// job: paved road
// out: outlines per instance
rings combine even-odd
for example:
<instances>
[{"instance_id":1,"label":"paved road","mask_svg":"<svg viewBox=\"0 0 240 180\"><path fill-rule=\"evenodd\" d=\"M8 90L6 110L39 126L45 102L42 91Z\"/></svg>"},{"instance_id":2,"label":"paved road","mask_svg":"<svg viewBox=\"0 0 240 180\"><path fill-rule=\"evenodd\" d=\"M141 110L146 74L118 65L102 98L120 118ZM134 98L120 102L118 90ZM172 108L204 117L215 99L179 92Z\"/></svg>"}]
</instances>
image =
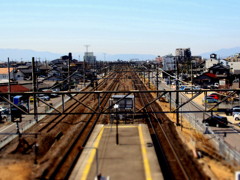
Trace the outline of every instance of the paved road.
<instances>
[{"instance_id":1,"label":"paved road","mask_svg":"<svg viewBox=\"0 0 240 180\"><path fill-rule=\"evenodd\" d=\"M1 148L11 141L13 139L18 136L17 131L17 124L8 122L4 126L0 128L0 148ZM27 129L34 125L36 122L33 115L23 115L22 121L23 122L19 123L19 129L20 133L24 132ZM46 103L52 103L55 108L57 108L62 105L62 96L58 96L60 97L53 98L52 97L50 101L46 101ZM54 109L52 109L43 103L41 101L38 105L38 109L37 107L39 113L50 112ZM39 115L38 117L38 121L39 120L43 119L46 115ZM67 102L70 98L71 97L65 96L64 101L65 102ZM33 103L32 106L30 103L30 109L34 108L33 107ZM32 111L31 109L31 113L34 113L33 109ZM77 90L81 91L81 89L80 88ZM79 87L83 88L83 86L79 86ZM86 86L88 85L87 83Z\"/></svg>"},{"instance_id":2,"label":"paved road","mask_svg":"<svg viewBox=\"0 0 240 180\"><path fill-rule=\"evenodd\" d=\"M216 138L222 138L220 139L230 145L230 147L234 148L235 149L239 152L240 152L240 140L239 142L240 134L240 129L236 125L230 124L229 123L229 127L225 128L209 127L208 128L209 131L217 135ZM184 115L193 123L196 127L204 132L206 131L206 126L203 125L202 122L203 119L208 117L209 115L210 117L210 113L205 113L205 116L203 112L198 112L200 113L185 113ZM199 110L203 111L204 109L205 108L201 105L194 103L196 102L190 101L192 102L188 103L181 108L180 111L199 111ZM181 93L179 95L180 100L178 101L183 103L183 102L187 101L188 97L185 94ZM169 85L166 85L166 83L162 82L159 85L159 89L163 89L170 90L170 89ZM175 95L172 95L172 104L174 104L175 100ZM224 136L225 132L227 136L225 138Z\"/></svg>"}]
</instances>

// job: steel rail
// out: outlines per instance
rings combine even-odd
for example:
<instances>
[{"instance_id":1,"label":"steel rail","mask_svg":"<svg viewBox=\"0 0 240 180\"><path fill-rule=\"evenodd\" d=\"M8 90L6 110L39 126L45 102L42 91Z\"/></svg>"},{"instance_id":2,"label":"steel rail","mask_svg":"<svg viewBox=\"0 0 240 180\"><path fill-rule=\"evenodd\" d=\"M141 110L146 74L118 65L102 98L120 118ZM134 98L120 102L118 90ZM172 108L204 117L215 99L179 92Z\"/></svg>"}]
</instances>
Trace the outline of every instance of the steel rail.
<instances>
[{"instance_id":1,"label":"steel rail","mask_svg":"<svg viewBox=\"0 0 240 180\"><path fill-rule=\"evenodd\" d=\"M214 91L219 92L226 92L233 91L237 93L238 94L240 93L240 89L205 89L201 89L199 90L140 90L133 90L125 91L127 90L117 91L120 93L127 93L131 92L140 93L148 93L171 92L186 92L190 93L191 92L195 93L202 92L210 92ZM106 90L108 91L101 91L98 90L94 91L79 91L63 92L65 91L58 92L54 92L54 94L62 95L63 94L84 94L88 93L92 94L101 93L116 93L116 91ZM5 93L0 92L0 96L9 95L26 95L30 96L33 94L43 94L43 92L10 92L12 93L4 92ZM44 92L44 94L52 94L52 92Z\"/></svg>"},{"instance_id":2,"label":"steel rail","mask_svg":"<svg viewBox=\"0 0 240 180\"><path fill-rule=\"evenodd\" d=\"M157 154L159 155L159 152L161 156L160 158L158 155L159 161L160 165L161 163L161 167L164 177L164 178L169 179L174 179L174 174L173 176L172 170L170 166L170 164L168 160L163 147L162 146L162 142L160 142L160 140L157 135L158 134L156 129L153 124L151 118L152 120L152 115L146 108L148 108L151 106L144 106L146 104L150 104L143 99L146 98L146 94L142 94L145 96L140 96L140 100L142 104L145 108L145 109L142 110L148 115L148 123L150 124L151 128L152 129L154 133L156 138L155 141L157 142L158 146L154 148L156 148L160 150L160 152L158 150ZM145 89L145 87L140 79L139 78L138 83L135 84L137 90L138 89Z\"/></svg>"},{"instance_id":3,"label":"steel rail","mask_svg":"<svg viewBox=\"0 0 240 180\"><path fill-rule=\"evenodd\" d=\"M102 114L97 114L97 117L94 118L94 116L96 115L92 114L80 131L76 137L73 141L73 142L66 151L64 155L61 159L57 166L49 175L45 174L43 174L42 178L53 179L59 179L59 173L59 172L64 173L60 171L64 166L65 162L66 164L67 159L72 151L76 148L76 145L82 137L82 136L85 132L87 135L87 136L83 138L86 138L82 140L83 142L81 146L81 147L85 146L86 143L98 120L101 115ZM68 179L81 153L81 151L78 151L78 152L73 159L73 160L70 165L65 172L64 175L60 175L61 176L60 179ZM102 105L106 105L107 102L110 97L110 94L106 93L102 99L101 103ZM118 83L115 81L114 80L110 87L110 89L118 87L115 85ZM96 106L95 111L97 111L100 106Z\"/></svg>"},{"instance_id":4,"label":"steel rail","mask_svg":"<svg viewBox=\"0 0 240 180\"><path fill-rule=\"evenodd\" d=\"M63 119L67 116L73 111L74 111L76 107L79 107L79 102L76 102L76 100L73 104L66 109L65 108L65 113L60 114L56 114L58 115L52 120L42 127L40 127L42 128L38 131L41 132L50 126L51 126L47 132L51 131L54 127L56 127L57 124L61 123ZM83 102L88 99L90 94L85 94L78 99L78 100ZM105 82L105 80L98 84L99 88L104 85L104 84L107 80ZM114 74L110 74L110 76L114 76ZM81 112L80 114L82 114ZM55 122L56 121L58 122Z\"/></svg>"},{"instance_id":5,"label":"steel rail","mask_svg":"<svg viewBox=\"0 0 240 180\"><path fill-rule=\"evenodd\" d=\"M83 151L79 150L67 171L67 172L63 179L68 179L70 176L73 170L77 163L82 152ZM101 115L102 114L98 114L95 121L94 122L94 123L87 135L83 142L81 147L85 147L85 145L86 145L89 138L90 138L91 134L93 131ZM105 94L103 98L103 99L107 99L105 100L101 103L101 105L105 106L107 104L110 97L110 95L109 94ZM117 87L115 83L113 86L114 88L118 88L118 85ZM99 107L95 110L99 110L97 109L101 107Z\"/></svg>"},{"instance_id":6,"label":"steel rail","mask_svg":"<svg viewBox=\"0 0 240 180\"><path fill-rule=\"evenodd\" d=\"M154 119L154 121L150 120L149 123L150 123L152 128L156 130L153 131L157 132L157 127L159 127L166 140L167 141L170 148L177 163L179 168L174 167L175 176L176 174L175 170L180 170L181 168L182 178L186 179L190 179L192 176L191 171L190 173L187 167L186 169L186 165L185 165L183 160L181 156L177 152L174 147L172 143L167 134L164 129L163 124L163 122L160 122L160 120L159 116L156 116L159 114L151 113L151 111L156 111L156 106L154 106L151 104L152 105L144 110L149 113L146 114L149 114L152 120L153 117ZM150 103L153 98L151 94L144 94L144 97L142 96L141 95L142 101L146 102L143 104L147 104ZM180 177L180 173L178 171L177 176ZM202 176L200 173L196 176ZM158 126L154 125L155 122L156 124L157 122ZM140 87L138 88L144 88L142 87L144 86ZM172 167L173 169L173 166L171 166ZM144 87L145 89L145 86ZM178 151L179 153L179 150Z\"/></svg>"}]
</instances>

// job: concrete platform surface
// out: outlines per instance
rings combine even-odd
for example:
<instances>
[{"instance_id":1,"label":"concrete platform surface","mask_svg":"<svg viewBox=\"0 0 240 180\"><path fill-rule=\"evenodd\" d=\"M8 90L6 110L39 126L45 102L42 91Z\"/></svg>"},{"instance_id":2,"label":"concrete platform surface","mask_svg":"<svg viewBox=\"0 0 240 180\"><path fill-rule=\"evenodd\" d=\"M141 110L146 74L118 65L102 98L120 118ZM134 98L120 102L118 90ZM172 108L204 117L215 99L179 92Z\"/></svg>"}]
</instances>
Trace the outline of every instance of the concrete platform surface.
<instances>
[{"instance_id":1,"label":"concrete platform surface","mask_svg":"<svg viewBox=\"0 0 240 180\"><path fill-rule=\"evenodd\" d=\"M97 174L101 174L103 176L107 179L116 180L128 179L129 180L142 180L146 179L151 180L159 180L163 179L163 178L158 162L155 151L153 146L151 146L152 142L148 129L146 125L141 124L139 125L118 125L119 139L119 145L116 144L116 126L106 125L97 125L78 162L71 175L70 179L80 179L84 180L86 179L93 180Z\"/></svg>"}]
</instances>

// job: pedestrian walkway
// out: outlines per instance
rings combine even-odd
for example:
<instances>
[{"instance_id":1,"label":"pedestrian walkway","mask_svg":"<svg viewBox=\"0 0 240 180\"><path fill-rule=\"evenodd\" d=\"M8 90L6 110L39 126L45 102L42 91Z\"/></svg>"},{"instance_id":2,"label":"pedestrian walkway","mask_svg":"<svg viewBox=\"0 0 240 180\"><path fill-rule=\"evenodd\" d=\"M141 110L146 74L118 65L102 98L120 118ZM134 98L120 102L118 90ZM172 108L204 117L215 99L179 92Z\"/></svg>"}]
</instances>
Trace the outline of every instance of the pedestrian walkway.
<instances>
[{"instance_id":1,"label":"pedestrian walkway","mask_svg":"<svg viewBox=\"0 0 240 180\"><path fill-rule=\"evenodd\" d=\"M100 174L106 178L117 180L127 179L130 180L146 180L144 179L153 180L159 180L163 179L161 171L159 166L154 148L148 129L146 125L140 124L142 125L119 125L118 129L119 135L119 143L117 145L116 126L106 125L98 125L95 129L80 158L70 178L71 179L83 179L81 180L89 179L93 179Z\"/></svg>"}]
</instances>

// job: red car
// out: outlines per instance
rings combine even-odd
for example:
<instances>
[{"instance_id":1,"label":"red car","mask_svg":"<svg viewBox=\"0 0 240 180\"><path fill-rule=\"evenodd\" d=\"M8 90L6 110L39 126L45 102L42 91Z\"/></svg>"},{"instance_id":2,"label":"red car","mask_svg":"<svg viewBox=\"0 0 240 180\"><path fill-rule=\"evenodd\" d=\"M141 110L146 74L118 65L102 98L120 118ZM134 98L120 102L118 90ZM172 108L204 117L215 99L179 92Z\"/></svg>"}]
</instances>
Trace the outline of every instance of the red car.
<instances>
[{"instance_id":1,"label":"red car","mask_svg":"<svg viewBox=\"0 0 240 180\"><path fill-rule=\"evenodd\" d=\"M219 95L215 94L211 94L207 97L211 97L217 100L219 100Z\"/></svg>"}]
</instances>

